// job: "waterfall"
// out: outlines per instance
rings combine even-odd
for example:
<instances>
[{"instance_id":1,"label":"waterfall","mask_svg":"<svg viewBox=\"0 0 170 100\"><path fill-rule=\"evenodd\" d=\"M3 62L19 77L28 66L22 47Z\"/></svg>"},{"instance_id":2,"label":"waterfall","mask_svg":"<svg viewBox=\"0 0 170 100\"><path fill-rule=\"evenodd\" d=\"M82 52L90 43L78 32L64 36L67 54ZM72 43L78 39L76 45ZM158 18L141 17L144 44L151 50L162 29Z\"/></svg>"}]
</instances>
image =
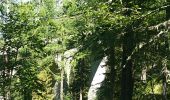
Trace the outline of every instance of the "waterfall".
<instances>
[{"instance_id":1,"label":"waterfall","mask_svg":"<svg viewBox=\"0 0 170 100\"><path fill-rule=\"evenodd\" d=\"M91 83L91 85L88 92L88 100L95 100L97 96L97 92L101 86L103 81L104 81L105 77L105 74L103 73L106 73L106 69L108 69L106 67L107 57L104 57L101 61L99 65L95 74Z\"/></svg>"},{"instance_id":2,"label":"waterfall","mask_svg":"<svg viewBox=\"0 0 170 100\"><path fill-rule=\"evenodd\" d=\"M94 63L91 68L92 71L91 74L92 79L89 80L90 87L88 93L88 100L95 100L95 99L97 96L97 92L101 86L103 81L104 81L105 77L105 74L107 70L106 64L107 60L107 57L104 57L102 60L93 62ZM71 63L74 59L73 57L78 50L77 48L72 48L74 49L71 49L67 51L63 54L58 54L55 59L55 60L59 67L61 67L64 63L64 72L66 75L67 80L67 84L69 85L71 76L70 75L72 67Z\"/></svg>"},{"instance_id":3,"label":"waterfall","mask_svg":"<svg viewBox=\"0 0 170 100\"><path fill-rule=\"evenodd\" d=\"M67 79L67 83L69 86L70 80L70 75L72 67L71 62L73 61L73 57L78 50L77 48L72 48L74 49L71 49L65 52L63 55L61 54L56 55L55 59L56 65L57 63L59 67L64 67L64 71L66 75Z\"/></svg>"}]
</instances>

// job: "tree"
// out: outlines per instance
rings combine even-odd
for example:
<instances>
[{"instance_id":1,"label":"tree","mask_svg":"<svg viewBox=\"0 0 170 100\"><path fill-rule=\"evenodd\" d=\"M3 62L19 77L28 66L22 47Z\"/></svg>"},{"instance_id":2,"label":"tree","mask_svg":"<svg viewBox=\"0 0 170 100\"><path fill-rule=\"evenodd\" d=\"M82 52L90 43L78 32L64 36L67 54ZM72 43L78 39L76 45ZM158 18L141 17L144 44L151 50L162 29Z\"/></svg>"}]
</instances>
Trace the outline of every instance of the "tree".
<instances>
[{"instance_id":1,"label":"tree","mask_svg":"<svg viewBox=\"0 0 170 100\"><path fill-rule=\"evenodd\" d=\"M169 14L169 0L103 0L53 0L46 0L23 2L15 2L8 0L6 1L1 1L0 8L0 67L0 94L6 99L22 99L26 100L37 99L51 99L72 100L70 99L80 100L87 99L87 92L91 84L90 83L91 71L94 63L107 58L107 62L105 62L107 71L104 74L105 78L98 92L97 100L110 100L119 99L123 100L142 99L162 99L167 100L169 95L169 85L168 81L169 69Z\"/></svg>"},{"instance_id":2,"label":"tree","mask_svg":"<svg viewBox=\"0 0 170 100\"><path fill-rule=\"evenodd\" d=\"M37 19L32 20L35 16L35 12L33 10L35 6L34 7L32 3L27 4L12 4L11 2L11 10L9 7L9 11L7 15L2 16L6 18L1 20L5 21L2 25L1 33L2 33L4 44L2 49L3 54L2 67L4 69L0 70L5 74L2 74L3 80L3 95L4 99L13 99L12 95L16 95L17 91L15 90L21 91L24 100L31 99L32 99L32 94L33 92L37 92L38 94L38 90L43 88L41 83L36 76L38 72L36 71L38 68L37 59L41 58L39 54L42 50L43 44L44 46L43 42L35 31L38 26L39 22L35 20ZM37 89L33 88L37 86Z\"/></svg>"}]
</instances>

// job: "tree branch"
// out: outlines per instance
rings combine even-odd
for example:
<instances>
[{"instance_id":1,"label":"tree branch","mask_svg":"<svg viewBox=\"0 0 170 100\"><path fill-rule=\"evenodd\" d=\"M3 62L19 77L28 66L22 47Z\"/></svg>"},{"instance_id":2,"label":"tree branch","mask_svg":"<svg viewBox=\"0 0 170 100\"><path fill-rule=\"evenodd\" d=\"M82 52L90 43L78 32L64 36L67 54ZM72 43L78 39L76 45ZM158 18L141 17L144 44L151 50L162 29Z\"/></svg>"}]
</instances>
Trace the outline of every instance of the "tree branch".
<instances>
[{"instance_id":1,"label":"tree branch","mask_svg":"<svg viewBox=\"0 0 170 100\"><path fill-rule=\"evenodd\" d=\"M170 19L162 23L158 24L157 25L148 27L148 30L152 31L153 30L160 31L161 29L170 30Z\"/></svg>"}]
</instances>

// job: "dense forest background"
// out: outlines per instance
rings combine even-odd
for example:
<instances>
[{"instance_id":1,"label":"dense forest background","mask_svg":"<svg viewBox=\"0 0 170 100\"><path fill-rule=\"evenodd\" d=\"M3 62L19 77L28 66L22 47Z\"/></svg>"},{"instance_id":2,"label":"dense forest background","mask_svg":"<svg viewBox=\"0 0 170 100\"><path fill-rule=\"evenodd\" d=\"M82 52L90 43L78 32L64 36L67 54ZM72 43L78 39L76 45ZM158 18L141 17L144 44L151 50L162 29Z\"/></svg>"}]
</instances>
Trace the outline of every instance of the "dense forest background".
<instances>
[{"instance_id":1,"label":"dense forest background","mask_svg":"<svg viewBox=\"0 0 170 100\"><path fill-rule=\"evenodd\" d=\"M170 0L0 0L0 100L119 100L170 100ZM96 74L100 69L103 71L102 76ZM94 90L90 92L93 86L94 80L96 82ZM103 78L100 82L99 80Z\"/></svg>"}]
</instances>

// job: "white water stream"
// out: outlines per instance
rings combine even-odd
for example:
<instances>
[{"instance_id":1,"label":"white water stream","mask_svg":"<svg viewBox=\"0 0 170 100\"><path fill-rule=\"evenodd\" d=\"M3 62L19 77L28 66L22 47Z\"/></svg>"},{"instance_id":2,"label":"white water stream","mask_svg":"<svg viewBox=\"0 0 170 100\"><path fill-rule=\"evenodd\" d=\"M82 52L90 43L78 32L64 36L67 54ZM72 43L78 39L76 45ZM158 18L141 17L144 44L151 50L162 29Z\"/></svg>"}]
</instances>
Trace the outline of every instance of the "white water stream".
<instances>
[{"instance_id":1,"label":"white water stream","mask_svg":"<svg viewBox=\"0 0 170 100\"><path fill-rule=\"evenodd\" d=\"M88 92L88 100L95 100L97 96L97 92L101 86L103 81L104 81L105 77L105 74L103 73L106 73L106 67L107 57L104 57L100 63L95 74L91 83L91 85Z\"/></svg>"}]
</instances>

